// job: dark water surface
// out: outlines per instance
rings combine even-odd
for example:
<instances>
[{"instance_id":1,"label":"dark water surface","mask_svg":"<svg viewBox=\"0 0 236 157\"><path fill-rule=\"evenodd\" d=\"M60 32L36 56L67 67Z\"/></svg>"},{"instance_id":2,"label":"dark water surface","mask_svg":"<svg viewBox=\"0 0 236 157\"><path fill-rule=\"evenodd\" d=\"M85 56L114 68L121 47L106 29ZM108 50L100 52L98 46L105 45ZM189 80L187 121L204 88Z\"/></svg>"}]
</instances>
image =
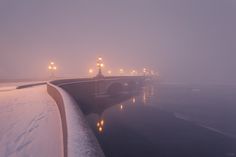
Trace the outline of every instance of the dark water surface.
<instances>
[{"instance_id":1,"label":"dark water surface","mask_svg":"<svg viewBox=\"0 0 236 157\"><path fill-rule=\"evenodd\" d=\"M231 86L194 86L162 84L145 87L140 95L120 104L115 105L105 110L102 115L90 114L87 118L106 156L111 157L186 157L219 157L236 156L236 127L235 123L236 117L236 88Z\"/></svg>"}]
</instances>

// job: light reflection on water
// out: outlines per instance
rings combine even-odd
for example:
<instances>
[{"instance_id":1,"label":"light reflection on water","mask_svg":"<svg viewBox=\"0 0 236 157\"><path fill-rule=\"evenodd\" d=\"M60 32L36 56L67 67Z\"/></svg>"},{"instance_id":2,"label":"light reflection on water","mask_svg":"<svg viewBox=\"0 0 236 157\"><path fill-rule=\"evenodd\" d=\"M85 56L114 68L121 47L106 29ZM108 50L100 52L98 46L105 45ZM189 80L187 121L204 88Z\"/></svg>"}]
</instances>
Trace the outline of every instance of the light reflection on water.
<instances>
[{"instance_id":1,"label":"light reflection on water","mask_svg":"<svg viewBox=\"0 0 236 157\"><path fill-rule=\"evenodd\" d=\"M146 86L143 88L142 97L142 101L144 104L148 104L154 94L154 87L152 86Z\"/></svg>"},{"instance_id":2,"label":"light reflection on water","mask_svg":"<svg viewBox=\"0 0 236 157\"><path fill-rule=\"evenodd\" d=\"M97 125L97 129L99 133L102 133L103 132L105 123L103 119L102 119L98 121L96 127Z\"/></svg>"},{"instance_id":3,"label":"light reflection on water","mask_svg":"<svg viewBox=\"0 0 236 157\"><path fill-rule=\"evenodd\" d=\"M136 102L136 98L132 98L132 103L135 103Z\"/></svg>"},{"instance_id":4,"label":"light reflection on water","mask_svg":"<svg viewBox=\"0 0 236 157\"><path fill-rule=\"evenodd\" d=\"M123 105L121 103L120 108L120 110L123 110Z\"/></svg>"},{"instance_id":5,"label":"light reflection on water","mask_svg":"<svg viewBox=\"0 0 236 157\"><path fill-rule=\"evenodd\" d=\"M118 111L123 112L121 111L125 110L125 106L127 105L134 104L142 102L142 104L146 104L145 105L149 103L151 99L154 94L154 86L147 86L143 87L141 92L140 95L133 97L126 101L116 105L114 106L118 106ZM105 130L105 121L103 116L101 114L99 119L98 119L96 124L97 128L97 132L99 133L103 133Z\"/></svg>"},{"instance_id":6,"label":"light reflection on water","mask_svg":"<svg viewBox=\"0 0 236 157\"><path fill-rule=\"evenodd\" d=\"M207 156L222 157L230 155L235 155L236 145L234 140L228 137L222 135L222 136L208 129L203 128L196 123L188 122L180 118L176 118L176 113L180 113L190 117L195 117L195 119L200 121L208 115L208 121L212 120L212 124L220 123L224 120L224 123L232 124L230 119L220 119L213 116L217 113L211 113L212 110L215 110L219 103L228 102L232 99L232 104L236 102L231 96L234 93L230 93L223 95L215 92L215 90L202 89L197 91L198 93L192 91L192 88L178 87L161 87L155 88L152 86L143 87L142 93L138 96L133 97L127 101L107 109L98 118L94 118L96 122L92 121L92 127L100 143L102 148L107 156L135 156L139 157L146 156L168 156L166 157L178 156L185 157L194 156L209 157ZM227 116L232 116L225 107L225 109L221 108L218 112L222 115L227 111ZM208 104L216 103L213 108L211 108ZM205 110L209 108L212 109L208 112Z\"/></svg>"}]
</instances>

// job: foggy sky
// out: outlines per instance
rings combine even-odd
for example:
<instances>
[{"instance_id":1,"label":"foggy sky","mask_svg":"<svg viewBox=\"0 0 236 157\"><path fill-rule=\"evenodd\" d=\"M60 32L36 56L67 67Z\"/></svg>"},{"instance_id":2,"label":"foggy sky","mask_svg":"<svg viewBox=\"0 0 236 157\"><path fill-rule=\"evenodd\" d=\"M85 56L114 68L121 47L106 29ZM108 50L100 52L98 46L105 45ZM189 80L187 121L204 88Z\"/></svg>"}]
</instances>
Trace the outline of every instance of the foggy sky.
<instances>
[{"instance_id":1,"label":"foggy sky","mask_svg":"<svg viewBox=\"0 0 236 157\"><path fill-rule=\"evenodd\" d=\"M236 1L234 0L70 0L0 0L0 78L42 78L48 76L47 65L51 60L55 61L58 66L58 76L67 76L82 77L87 75L88 68L93 67L98 56L102 56L107 68L115 69L120 68L128 69L149 67L159 72L163 81L190 83L236 83Z\"/></svg>"}]
</instances>

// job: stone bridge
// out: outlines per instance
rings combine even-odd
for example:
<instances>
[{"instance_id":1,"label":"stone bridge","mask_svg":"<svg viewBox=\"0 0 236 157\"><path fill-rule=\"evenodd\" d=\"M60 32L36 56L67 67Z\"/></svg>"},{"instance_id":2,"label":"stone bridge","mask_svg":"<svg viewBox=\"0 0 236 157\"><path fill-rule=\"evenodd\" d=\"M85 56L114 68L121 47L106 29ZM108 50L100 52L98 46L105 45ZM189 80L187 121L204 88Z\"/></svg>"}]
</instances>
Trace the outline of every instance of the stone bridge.
<instances>
[{"instance_id":1,"label":"stone bridge","mask_svg":"<svg viewBox=\"0 0 236 157\"><path fill-rule=\"evenodd\" d=\"M79 105L82 110L85 114L94 113L98 113L98 114L102 113L105 109L115 104L117 104L128 99L133 96L138 94L141 90L141 89L144 84L146 78L143 76L121 76L117 77L108 77L96 78L98 77L93 78L77 79L73 79L57 80L52 82L53 84L58 86L62 88L70 94L76 101Z\"/></svg>"}]
</instances>

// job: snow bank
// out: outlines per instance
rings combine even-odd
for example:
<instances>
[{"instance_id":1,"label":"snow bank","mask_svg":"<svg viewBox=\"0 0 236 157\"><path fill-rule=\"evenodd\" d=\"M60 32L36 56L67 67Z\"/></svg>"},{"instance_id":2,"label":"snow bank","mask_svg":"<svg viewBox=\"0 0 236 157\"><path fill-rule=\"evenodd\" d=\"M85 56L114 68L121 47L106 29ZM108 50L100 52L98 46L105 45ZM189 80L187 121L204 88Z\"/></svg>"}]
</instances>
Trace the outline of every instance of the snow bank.
<instances>
[{"instance_id":1,"label":"snow bank","mask_svg":"<svg viewBox=\"0 0 236 157\"><path fill-rule=\"evenodd\" d=\"M47 88L48 92L54 99L57 103L61 115L63 132L64 152L64 156L67 157L75 157L79 156L84 157L102 157L105 155L104 154L99 145L98 142L93 133L84 117L84 116L79 107L72 97L65 91L61 88L54 85L50 83L47 83Z\"/></svg>"}]
</instances>

